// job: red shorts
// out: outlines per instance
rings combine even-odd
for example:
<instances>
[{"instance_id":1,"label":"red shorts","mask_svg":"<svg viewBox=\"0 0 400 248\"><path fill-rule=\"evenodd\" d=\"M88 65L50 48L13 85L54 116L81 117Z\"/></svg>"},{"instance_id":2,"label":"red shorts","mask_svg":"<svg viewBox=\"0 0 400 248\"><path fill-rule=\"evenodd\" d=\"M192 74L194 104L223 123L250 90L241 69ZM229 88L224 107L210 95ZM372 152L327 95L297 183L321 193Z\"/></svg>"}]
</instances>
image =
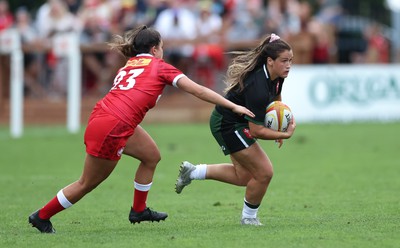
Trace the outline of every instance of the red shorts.
<instances>
[{"instance_id":1,"label":"red shorts","mask_svg":"<svg viewBox=\"0 0 400 248\"><path fill-rule=\"evenodd\" d=\"M87 153L96 157L111 160L119 160L126 145L127 140L134 132L134 128L131 126L112 115L106 112L100 107L96 106L96 107L91 114L86 129L84 136L84 142L86 146L86 151Z\"/></svg>"}]
</instances>

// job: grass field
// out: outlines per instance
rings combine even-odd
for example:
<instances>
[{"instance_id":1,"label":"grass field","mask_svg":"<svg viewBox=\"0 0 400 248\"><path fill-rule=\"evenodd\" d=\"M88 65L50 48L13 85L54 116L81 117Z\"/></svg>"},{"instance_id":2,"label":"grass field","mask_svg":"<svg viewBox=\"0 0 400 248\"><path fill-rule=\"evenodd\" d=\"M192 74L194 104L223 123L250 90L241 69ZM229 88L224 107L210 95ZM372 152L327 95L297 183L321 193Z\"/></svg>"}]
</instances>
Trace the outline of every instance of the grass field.
<instances>
[{"instance_id":1,"label":"grass field","mask_svg":"<svg viewBox=\"0 0 400 248\"><path fill-rule=\"evenodd\" d=\"M361 123L356 124L317 125L299 124L294 137L286 142L280 150L272 141L260 141L274 163L275 175L259 212L260 219L265 225L261 227L243 227L239 223L245 189L212 181L195 181L178 196L173 190L180 162L184 160L200 163L227 162L229 158L223 156L209 132L207 125L144 125L160 147L163 158L156 172L154 183L147 204L157 210L169 212L169 216L165 222L144 223L131 225L128 220L129 207L132 203L133 179L137 161L124 157L110 178L76 205L51 219L58 233L54 235L41 234L26 223L29 214L43 205L55 195L59 189L80 177L84 155L83 132L75 135L68 134L63 127L27 128L22 139L10 139L7 127L0 127L0 207L1 211L0 230L0 247L230 247L400 247L400 123Z\"/></svg>"}]
</instances>

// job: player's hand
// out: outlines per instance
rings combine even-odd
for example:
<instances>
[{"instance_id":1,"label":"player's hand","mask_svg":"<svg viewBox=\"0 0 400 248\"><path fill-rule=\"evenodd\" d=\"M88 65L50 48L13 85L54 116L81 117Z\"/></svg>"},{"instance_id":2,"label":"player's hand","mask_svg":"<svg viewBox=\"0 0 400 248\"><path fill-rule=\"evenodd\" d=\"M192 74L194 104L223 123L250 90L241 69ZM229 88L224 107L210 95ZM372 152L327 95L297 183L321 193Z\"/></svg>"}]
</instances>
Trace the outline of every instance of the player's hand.
<instances>
[{"instance_id":1,"label":"player's hand","mask_svg":"<svg viewBox=\"0 0 400 248\"><path fill-rule=\"evenodd\" d=\"M240 115L243 115L244 114L248 116L254 118L252 117L256 117L255 116L251 111L244 107L239 105L237 105L231 110L234 112Z\"/></svg>"},{"instance_id":2,"label":"player's hand","mask_svg":"<svg viewBox=\"0 0 400 248\"><path fill-rule=\"evenodd\" d=\"M293 117L289 124L287 131L287 133L291 136L289 136L290 138L293 134L296 127L296 123L294 119L294 117Z\"/></svg>"}]
</instances>

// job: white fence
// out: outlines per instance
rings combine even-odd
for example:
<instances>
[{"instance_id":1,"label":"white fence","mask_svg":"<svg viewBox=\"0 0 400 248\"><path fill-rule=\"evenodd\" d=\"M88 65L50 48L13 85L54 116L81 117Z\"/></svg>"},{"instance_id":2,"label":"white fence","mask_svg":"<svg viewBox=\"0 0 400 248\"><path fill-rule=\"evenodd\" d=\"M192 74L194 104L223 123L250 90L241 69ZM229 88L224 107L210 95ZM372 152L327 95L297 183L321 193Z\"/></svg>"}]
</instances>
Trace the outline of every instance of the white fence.
<instances>
[{"instance_id":1,"label":"white fence","mask_svg":"<svg viewBox=\"0 0 400 248\"><path fill-rule=\"evenodd\" d=\"M16 138L22 136L23 130L23 54L21 48L21 44L20 37L17 31L12 29L8 29L0 32L0 54L10 54L11 60L10 87L10 131L12 136Z\"/></svg>"},{"instance_id":2,"label":"white fence","mask_svg":"<svg viewBox=\"0 0 400 248\"><path fill-rule=\"evenodd\" d=\"M390 65L312 65L306 66L294 65L284 85L283 96L283 101L290 106L298 122L326 122L373 121L395 121L400 120L400 64ZM69 62L68 70L67 121L66 125L69 132L78 132L80 127L81 97L81 54L77 36L73 34L64 34L54 39L53 50L59 56L65 56ZM0 32L0 53L11 55L10 102L10 132L12 137L20 137L23 133L23 57L19 37L14 29Z\"/></svg>"},{"instance_id":3,"label":"white fence","mask_svg":"<svg viewBox=\"0 0 400 248\"><path fill-rule=\"evenodd\" d=\"M54 53L58 56L67 58L68 62L68 77L67 81L68 85L67 92L67 128L69 132L74 133L78 132L80 128L81 86L81 55L78 36L75 33L59 34L53 40L53 47ZM0 54L10 54L11 58L10 89L10 132L12 137L17 138L22 136L23 132L23 75L24 71L23 64L23 53L21 47L21 43L19 35L17 31L13 29L7 29L7 30L0 32Z\"/></svg>"}]
</instances>

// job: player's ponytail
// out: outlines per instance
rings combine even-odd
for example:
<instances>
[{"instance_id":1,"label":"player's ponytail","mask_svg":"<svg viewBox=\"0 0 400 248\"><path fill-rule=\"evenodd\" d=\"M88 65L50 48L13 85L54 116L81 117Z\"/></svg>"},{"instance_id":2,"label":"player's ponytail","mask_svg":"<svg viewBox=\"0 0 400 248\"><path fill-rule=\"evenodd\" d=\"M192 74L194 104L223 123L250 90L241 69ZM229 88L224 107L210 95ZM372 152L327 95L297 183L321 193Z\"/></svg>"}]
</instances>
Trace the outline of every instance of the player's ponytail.
<instances>
[{"instance_id":1,"label":"player's ponytail","mask_svg":"<svg viewBox=\"0 0 400 248\"><path fill-rule=\"evenodd\" d=\"M155 30L144 25L142 25L134 29L129 31L124 34L124 36L116 35L113 36L113 41L109 44L111 48L116 50L120 52L124 57L128 59L137 55L141 53L149 53L151 48L160 44L161 40L161 36L159 32Z\"/></svg>"},{"instance_id":2,"label":"player's ponytail","mask_svg":"<svg viewBox=\"0 0 400 248\"><path fill-rule=\"evenodd\" d=\"M237 56L232 59L232 63L228 66L227 73L226 81L227 86L225 90L224 89L225 93L233 89L243 90L243 81L254 69L259 67L266 63L268 56L274 60L278 57L280 53L286 50L291 50L290 45L275 34L271 34L262 39L258 46L253 49L249 51L234 51L229 53Z\"/></svg>"}]
</instances>

